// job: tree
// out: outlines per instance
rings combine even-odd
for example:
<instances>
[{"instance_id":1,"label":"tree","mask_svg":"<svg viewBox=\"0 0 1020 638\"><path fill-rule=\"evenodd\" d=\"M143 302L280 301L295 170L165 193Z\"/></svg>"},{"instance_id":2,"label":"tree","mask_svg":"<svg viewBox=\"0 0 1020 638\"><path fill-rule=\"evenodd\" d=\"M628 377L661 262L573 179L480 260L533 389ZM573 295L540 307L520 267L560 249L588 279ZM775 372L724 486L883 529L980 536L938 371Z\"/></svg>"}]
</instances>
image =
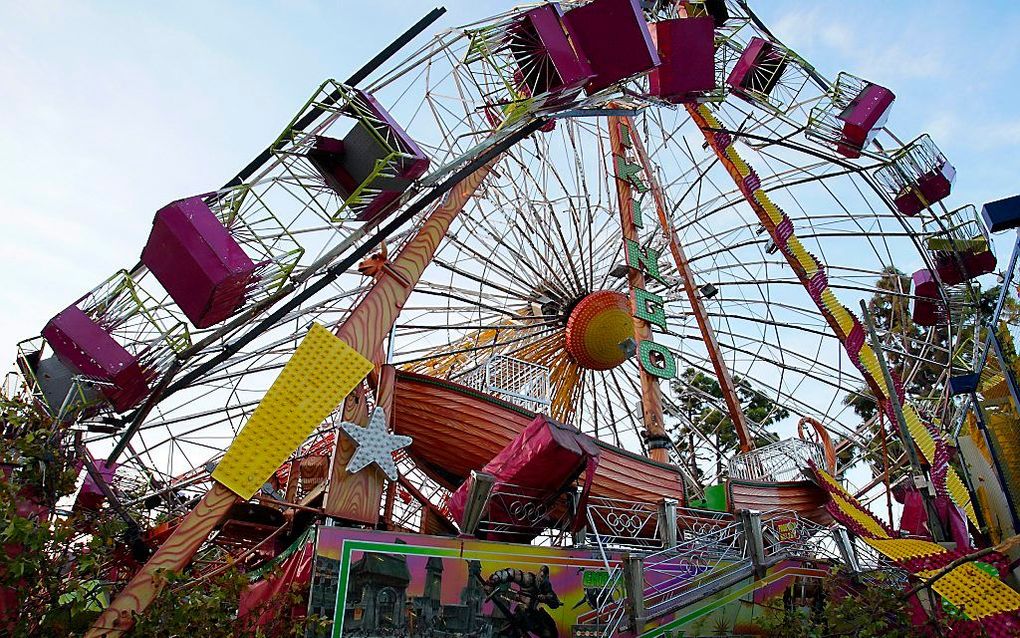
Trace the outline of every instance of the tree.
<instances>
[{"instance_id":1,"label":"tree","mask_svg":"<svg viewBox=\"0 0 1020 638\"><path fill-rule=\"evenodd\" d=\"M905 394L915 399L938 399L942 393L940 383L948 367L962 358L964 346L973 343L981 318L991 316L1000 292L999 286L980 292L977 303L958 310L953 318L952 333L943 324L927 328L914 324L910 310L911 277L891 266L885 268L875 284L877 289L868 302L868 310L878 332L883 336L886 360L892 373L902 379L906 379ZM858 389L847 394L843 400L844 405L850 406L865 424L878 416L878 405L870 388L863 384ZM884 456L880 445L882 424L880 418L867 429L871 439L876 444L859 452L871 467L874 476L878 476L884 469ZM889 459L898 458L903 452L902 443L897 436L886 436L886 453ZM930 340L932 344L922 361L916 355L924 342ZM897 432L895 425L885 422L885 432Z\"/></svg>"},{"instance_id":2,"label":"tree","mask_svg":"<svg viewBox=\"0 0 1020 638\"><path fill-rule=\"evenodd\" d=\"M129 574L115 568L130 559L131 550L124 533L129 529L123 519L109 509L63 511L56 506L74 493L81 466L72 445L74 434L54 422L30 399L0 397L0 541L0 636L23 638L38 636L81 636L95 619ZM258 638L262 636L302 636L308 628L322 632L325 625L319 618L292 619L290 612L297 606L303 609L306 590L286 590L238 620L238 598L248 585L248 578L235 564L214 576L201 578L173 572L160 573L165 585L153 605L137 618L132 636L157 638L183 636ZM127 512L140 521L140 512ZM251 619L260 619L257 627Z\"/></svg>"},{"instance_id":3,"label":"tree","mask_svg":"<svg viewBox=\"0 0 1020 638\"><path fill-rule=\"evenodd\" d=\"M693 368L687 368L681 376L670 383L675 400L667 405L664 410L667 415L677 418L678 422L671 432L677 450L687 462L692 475L702 482L705 478L705 472L697 461L714 462L716 479L725 476L725 461L740 445L732 420L726 412L714 406L724 404L722 389L717 380ZM763 429L768 426L788 417L789 412L764 394L757 390L745 379L735 375L733 381L744 415L751 424L756 447L776 442L779 438ZM712 449L707 451L699 437L699 431L707 438Z\"/></svg>"},{"instance_id":4,"label":"tree","mask_svg":"<svg viewBox=\"0 0 1020 638\"><path fill-rule=\"evenodd\" d=\"M869 582L867 586L858 585L836 570L823 581L822 604L810 610L785 605L781 608L767 610L761 623L764 635L773 638L816 638L840 636L866 638L910 638L924 634L923 628L913 625L908 603L901 589L894 581L887 583L880 581Z\"/></svg>"},{"instance_id":5,"label":"tree","mask_svg":"<svg viewBox=\"0 0 1020 638\"><path fill-rule=\"evenodd\" d=\"M0 397L0 461L4 468L0 483L0 539L5 551L0 551L0 596L13 592L18 604L0 615L0 632L12 636L59 635L76 631L82 623L87 623L97 612L96 597L101 594L102 564L112 556L112 536L121 530L98 517L88 523L93 533L87 536L79 532L79 516L54 517L53 512L59 500L73 493L78 473L73 453L66 444L66 434L30 401ZM78 556L79 560L72 562L70 556Z\"/></svg>"}]
</instances>

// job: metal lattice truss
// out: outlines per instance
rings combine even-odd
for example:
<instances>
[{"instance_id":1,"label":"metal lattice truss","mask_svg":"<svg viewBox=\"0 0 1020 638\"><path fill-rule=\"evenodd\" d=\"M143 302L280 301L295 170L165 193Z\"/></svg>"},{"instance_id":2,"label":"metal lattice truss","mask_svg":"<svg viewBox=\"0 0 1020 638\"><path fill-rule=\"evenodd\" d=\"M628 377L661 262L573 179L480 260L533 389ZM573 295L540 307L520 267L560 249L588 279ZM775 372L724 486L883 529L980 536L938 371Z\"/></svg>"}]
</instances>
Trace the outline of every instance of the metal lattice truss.
<instances>
[{"instance_id":1,"label":"metal lattice truss","mask_svg":"<svg viewBox=\"0 0 1020 638\"><path fill-rule=\"evenodd\" d=\"M617 268L625 262L605 118L585 116L593 108L629 108L668 206L667 213L699 285L716 291L704 300L727 368L780 409L820 420L862 458L879 454L874 422L863 423L843 399L861 388L863 381L754 214L683 109L644 98L646 80L640 77L554 108L538 93L524 94L512 75L537 73L542 60L525 60L522 69L506 37L524 9L517 9L474 24L440 33L362 88L384 105L432 161L428 170L402 197L400 206L413 205L464 164L539 116L569 114L509 150L451 229L397 321L389 348L395 365L452 380L484 369L483 390L551 413L596 438L641 453L641 395L635 359L604 373L582 369L564 352L564 319L578 299L596 290L627 290ZM331 326L344 319L372 282L352 268L335 268L384 221L356 219L370 188L344 198L335 194L305 155L317 134L341 137L354 120L379 131L357 93L336 82L326 82L275 139L271 160L242 183L211 194L214 211L262 264L264 285L234 317L215 327L191 331L191 346L169 328L160 331L162 383L145 406L101 424L96 418L78 423L97 459L114 452L130 476L149 482L132 489L180 496L162 500L152 517L183 504L245 422L312 322ZM875 148L853 163L804 135L812 110L831 97L834 84L756 25L741 3L730 2L730 20L716 32L720 87L753 37L773 41L771 64L745 90L706 95L725 131L740 143L761 178L761 187L793 220L807 249L824 263L829 284L847 306L880 292L908 301L912 291L880 286L883 275L933 260L947 232L969 234L931 224L947 210L940 205L910 220L893 213L891 190L908 165L928 166L932 158L926 144L899 154ZM723 400L679 383L662 385L670 432L692 442L694 461L712 482L733 451L719 441L727 426ZM713 374L706 348L679 288L675 266L665 257L660 264L663 281L650 283L649 291L666 298L667 329L654 337L674 354L680 369ZM945 335L882 335L902 365L905 384L932 362L948 375L959 328L944 325ZM126 314L111 304L119 329L128 330L127 315L147 322L153 308L175 309L165 294L155 294ZM375 167L386 178L409 152L393 139L380 139L392 152ZM427 207L386 240L391 253L411 236ZM664 247L667 233L647 222L639 238L644 245ZM760 436L792 426L761 415L749 426ZM423 506L413 497L399 523L414 529ZM705 408L688 414L679 398L686 391L697 393ZM955 301L959 313L975 309L972 291ZM931 406L932 415L948 417L953 408L939 398ZM906 147L883 128L880 148ZM491 361L520 362L497 374L488 369ZM129 280L158 289L141 268ZM264 318L291 299L299 299L277 317ZM441 508L437 493L425 491L423 499ZM410 478L412 469L405 458L401 471Z\"/></svg>"}]
</instances>

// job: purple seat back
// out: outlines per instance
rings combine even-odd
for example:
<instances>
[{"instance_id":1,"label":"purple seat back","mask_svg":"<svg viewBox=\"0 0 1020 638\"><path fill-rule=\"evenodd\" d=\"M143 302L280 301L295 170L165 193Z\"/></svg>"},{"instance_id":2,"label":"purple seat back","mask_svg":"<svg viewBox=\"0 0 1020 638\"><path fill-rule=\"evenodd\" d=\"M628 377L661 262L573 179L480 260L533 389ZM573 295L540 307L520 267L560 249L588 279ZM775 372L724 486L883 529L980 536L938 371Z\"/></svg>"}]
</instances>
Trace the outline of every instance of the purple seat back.
<instances>
[{"instance_id":1,"label":"purple seat back","mask_svg":"<svg viewBox=\"0 0 1020 638\"><path fill-rule=\"evenodd\" d=\"M839 119L843 121L843 136L847 143L858 148L862 148L869 144L877 132L887 121L895 96L889 89L875 84L868 84L839 115Z\"/></svg>"},{"instance_id":2,"label":"purple seat back","mask_svg":"<svg viewBox=\"0 0 1020 638\"><path fill-rule=\"evenodd\" d=\"M955 285L975 278L979 276L993 272L997 264L997 260L994 254L989 250L974 252L965 252L959 256L959 262L955 256L946 256L939 259L936 265L939 276L945 285Z\"/></svg>"},{"instance_id":3,"label":"purple seat back","mask_svg":"<svg viewBox=\"0 0 1020 638\"><path fill-rule=\"evenodd\" d=\"M587 60L576 51L567 36L562 19L563 14L558 4L546 4L527 11L509 33L510 52L518 63L519 80L531 96L545 93L562 94L563 98L572 97L594 75Z\"/></svg>"},{"instance_id":4,"label":"purple seat back","mask_svg":"<svg viewBox=\"0 0 1020 638\"><path fill-rule=\"evenodd\" d=\"M563 19L570 37L574 44L587 60L595 76L584 86L589 95L627 78L649 70L660 64L660 59L651 38L648 25L637 0L594 0L589 3L566 12Z\"/></svg>"},{"instance_id":5,"label":"purple seat back","mask_svg":"<svg viewBox=\"0 0 1020 638\"><path fill-rule=\"evenodd\" d=\"M659 21L650 25L652 38L662 63L649 73L650 94L675 103L694 101L699 95L716 89L714 54L714 21L710 16Z\"/></svg>"},{"instance_id":6,"label":"purple seat back","mask_svg":"<svg viewBox=\"0 0 1020 638\"><path fill-rule=\"evenodd\" d=\"M142 254L142 261L194 325L201 328L219 323L231 315L242 305L249 286L253 281L256 265L200 197L193 197L172 203L157 212L150 235Z\"/></svg>"},{"instance_id":7,"label":"purple seat back","mask_svg":"<svg viewBox=\"0 0 1020 638\"><path fill-rule=\"evenodd\" d=\"M955 167L944 160L942 164L934 170L927 173L919 179L918 184L920 191L929 205L937 202L949 196L951 192L952 186L955 181L956 173Z\"/></svg>"},{"instance_id":8,"label":"purple seat back","mask_svg":"<svg viewBox=\"0 0 1020 638\"><path fill-rule=\"evenodd\" d=\"M956 173L955 168L945 160L939 167L921 176L916 183L902 190L894 199L894 204L900 213L909 216L914 216L929 206L949 196L951 192Z\"/></svg>"},{"instance_id":9,"label":"purple seat back","mask_svg":"<svg viewBox=\"0 0 1020 638\"><path fill-rule=\"evenodd\" d=\"M736 91L738 96L743 97L742 92L748 90L753 90L767 96L779 81L786 67L787 62L784 56L778 54L773 43L758 37L752 37L727 79L727 84Z\"/></svg>"},{"instance_id":10,"label":"purple seat back","mask_svg":"<svg viewBox=\"0 0 1020 638\"><path fill-rule=\"evenodd\" d=\"M583 506L600 457L600 450L591 439L571 426L559 423L540 413L518 436L499 452L482 470L494 476L496 480L494 491L524 489L531 497L542 500L551 500L582 474L586 474L580 511L585 511ZM470 485L470 479L452 494L448 502L448 507L457 520L461 520L466 506ZM495 502L490 502L489 513L492 520L508 523L519 523L514 514ZM537 532L508 535L507 539L522 542L536 536Z\"/></svg>"},{"instance_id":11,"label":"purple seat back","mask_svg":"<svg viewBox=\"0 0 1020 638\"><path fill-rule=\"evenodd\" d=\"M317 136L314 149L307 154L309 160L323 176L330 188L346 199L363 183L370 179L376 162L389 154L389 150L382 145L368 123L359 120L343 140ZM363 222L393 211L396 202L412 183L427 171L430 160L417 144L378 102L372 95L352 88L385 130L381 132L384 139L396 140L396 146L410 157L398 159L395 177L373 177L370 186L381 191L370 197L356 217Z\"/></svg>"},{"instance_id":12,"label":"purple seat back","mask_svg":"<svg viewBox=\"0 0 1020 638\"><path fill-rule=\"evenodd\" d=\"M136 357L132 355L122 346L101 326L73 304L51 319L44 328L42 334L60 360L79 373L111 383L113 387L102 387L102 392L113 404L117 411L123 411L137 404L149 391L147 379Z\"/></svg>"}]
</instances>

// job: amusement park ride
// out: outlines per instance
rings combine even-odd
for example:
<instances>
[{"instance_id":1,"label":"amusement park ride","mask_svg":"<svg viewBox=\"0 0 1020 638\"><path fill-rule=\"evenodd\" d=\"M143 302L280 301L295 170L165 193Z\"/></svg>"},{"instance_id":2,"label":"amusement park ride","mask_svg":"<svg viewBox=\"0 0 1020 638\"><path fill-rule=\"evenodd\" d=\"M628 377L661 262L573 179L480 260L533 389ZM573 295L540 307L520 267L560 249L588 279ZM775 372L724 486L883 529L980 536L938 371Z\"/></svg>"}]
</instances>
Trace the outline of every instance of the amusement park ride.
<instances>
[{"instance_id":1,"label":"amusement park ride","mask_svg":"<svg viewBox=\"0 0 1020 638\"><path fill-rule=\"evenodd\" d=\"M989 232L1020 226L1020 200L1008 199L977 208L949 204L955 169L926 134L904 143L887 128L894 91L844 72L830 81L771 33L744 0L595 0L530 5L436 35L408 55L404 50L443 14L434 10L345 83L326 81L267 149L226 186L159 207L139 261L65 307L19 348L20 387L79 445L87 477L74 506L123 512L138 534L121 567L133 573L86 635L122 636L158 593L158 569L203 576L229 563L306 589L310 610L334 618L333 635L624 636L693 635L708 616L752 627L755 606L839 566L861 583L924 580L978 546L989 547L1020 532L1020 435L1016 427L1018 375L1007 312L1018 293L1011 261L995 313L982 309L979 277L997 270ZM994 552L942 574L920 614L955 608L959 635L1011 635L1020 629L1015 556ZM875 294L892 300L895 316L880 317ZM862 423L847 395L874 406ZM711 379L716 393L691 382L698 375Z\"/></svg>"}]
</instances>

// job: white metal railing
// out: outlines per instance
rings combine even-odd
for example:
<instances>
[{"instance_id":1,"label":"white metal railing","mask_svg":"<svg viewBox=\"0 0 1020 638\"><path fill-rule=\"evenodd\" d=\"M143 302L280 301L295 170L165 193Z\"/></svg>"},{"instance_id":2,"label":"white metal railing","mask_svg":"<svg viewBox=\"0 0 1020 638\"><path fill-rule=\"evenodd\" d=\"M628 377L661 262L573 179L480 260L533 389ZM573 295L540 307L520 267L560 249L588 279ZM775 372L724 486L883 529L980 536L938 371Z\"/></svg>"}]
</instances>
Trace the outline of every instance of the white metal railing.
<instances>
[{"instance_id":1,"label":"white metal railing","mask_svg":"<svg viewBox=\"0 0 1020 638\"><path fill-rule=\"evenodd\" d=\"M808 467L808 460L813 460L819 467L824 467L824 453L820 445L798 439L788 439L733 457L729 464L729 478L770 482L778 482L804 480L803 470Z\"/></svg>"},{"instance_id":2,"label":"white metal railing","mask_svg":"<svg viewBox=\"0 0 1020 638\"><path fill-rule=\"evenodd\" d=\"M842 557L836 544L831 527L819 524L800 516L795 512L784 510L772 510L762 514L762 529L764 556L768 559L779 556L817 560L842 561Z\"/></svg>"},{"instance_id":3,"label":"white metal railing","mask_svg":"<svg viewBox=\"0 0 1020 638\"><path fill-rule=\"evenodd\" d=\"M626 594L622 567L606 567L607 582L599 588L586 588L585 596L593 608L589 611L579 614L572 629L573 636L590 636L594 638L608 638L616 635L616 631L627 616Z\"/></svg>"},{"instance_id":4,"label":"white metal railing","mask_svg":"<svg viewBox=\"0 0 1020 638\"><path fill-rule=\"evenodd\" d=\"M590 497L587 506L587 535L594 540L588 544L596 544L608 546L634 548L660 547L661 543L659 535L659 508L657 504L652 503L595 497Z\"/></svg>"},{"instance_id":5,"label":"white metal railing","mask_svg":"<svg viewBox=\"0 0 1020 638\"><path fill-rule=\"evenodd\" d=\"M991 250L990 237L974 205L966 205L937 218L928 219L923 222L924 230L927 234L926 247L937 257L946 254Z\"/></svg>"},{"instance_id":6,"label":"white metal railing","mask_svg":"<svg viewBox=\"0 0 1020 638\"><path fill-rule=\"evenodd\" d=\"M594 498L587 507L588 539L594 539L593 547L602 555L607 577L606 584L585 594L593 601L592 610L578 618L577 635L606 637L614 634L627 620L628 612L621 568L607 561L612 544L626 547L631 555L641 556L643 583L641 593L645 619L661 617L702 597L711 595L753 574L755 566L768 566L784 560L821 561L839 565L848 560L855 571L860 557L861 577L867 581L897 582L905 575L863 543L847 546L848 537L837 533L841 528L816 523L789 510L777 509L754 514L748 520L730 513L676 507L676 546L662 548L663 513L672 511L657 504ZM757 559L754 555L755 536L760 537L761 553ZM798 442L794 449L811 449L810 445L801 446ZM648 537L654 527L655 537Z\"/></svg>"},{"instance_id":7,"label":"white metal railing","mask_svg":"<svg viewBox=\"0 0 1020 638\"><path fill-rule=\"evenodd\" d=\"M569 514L569 509L562 495L550 495L544 491L507 483L499 483L493 487L488 502L486 511L478 525L477 531L483 535L496 534L507 536L534 537L547 529L566 530Z\"/></svg>"},{"instance_id":8,"label":"white metal railing","mask_svg":"<svg viewBox=\"0 0 1020 638\"><path fill-rule=\"evenodd\" d=\"M735 515L729 512L682 507L678 507L676 519L677 531L677 539L679 543L708 534L717 529L732 524L736 519Z\"/></svg>"},{"instance_id":9,"label":"white metal railing","mask_svg":"<svg viewBox=\"0 0 1020 638\"><path fill-rule=\"evenodd\" d=\"M905 585L909 577L909 573L897 565L859 538L855 538L853 542L854 553L861 571L859 576L864 584L881 584L887 586L900 587Z\"/></svg>"},{"instance_id":10,"label":"white metal railing","mask_svg":"<svg viewBox=\"0 0 1020 638\"><path fill-rule=\"evenodd\" d=\"M946 158L927 134L923 134L893 153L888 163L874 172L876 180L885 192L894 199L916 187L922 178L942 170L947 163Z\"/></svg>"},{"instance_id":11,"label":"white metal railing","mask_svg":"<svg viewBox=\"0 0 1020 638\"><path fill-rule=\"evenodd\" d=\"M550 371L548 367L497 353L491 356L481 365L455 379L459 383L506 400L537 413L552 404L549 398L550 390Z\"/></svg>"},{"instance_id":12,"label":"white metal railing","mask_svg":"<svg viewBox=\"0 0 1020 638\"><path fill-rule=\"evenodd\" d=\"M681 596L687 596L711 588L718 582L752 565L745 546L743 525L737 521L685 540L675 547L665 549L644 558L643 567L645 586L643 594L647 614L653 617L669 611Z\"/></svg>"}]
</instances>

